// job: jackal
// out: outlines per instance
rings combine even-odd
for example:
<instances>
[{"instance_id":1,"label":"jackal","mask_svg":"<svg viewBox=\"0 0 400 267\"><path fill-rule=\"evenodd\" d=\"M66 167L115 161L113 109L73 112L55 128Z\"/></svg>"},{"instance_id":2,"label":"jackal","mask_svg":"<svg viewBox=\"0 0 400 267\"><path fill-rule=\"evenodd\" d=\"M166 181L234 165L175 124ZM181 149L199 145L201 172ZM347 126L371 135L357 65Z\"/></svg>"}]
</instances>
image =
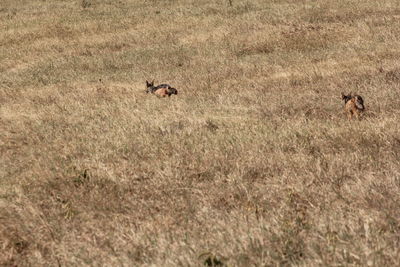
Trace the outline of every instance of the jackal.
<instances>
[{"instance_id":1,"label":"jackal","mask_svg":"<svg viewBox=\"0 0 400 267\"><path fill-rule=\"evenodd\" d=\"M341 95L342 101L343 99L345 103L344 108L344 110L348 117L348 119L351 119L354 115L357 119L361 119L360 118L361 113L365 110L363 98L359 95L354 95L350 93L351 94L345 95L342 91Z\"/></svg>"},{"instance_id":2,"label":"jackal","mask_svg":"<svg viewBox=\"0 0 400 267\"><path fill-rule=\"evenodd\" d=\"M173 94L177 95L178 93L177 89L174 88L167 84L161 84L157 86L154 86L154 79L151 83L146 80L146 93L151 93L156 95L160 97L164 97L166 96L170 97Z\"/></svg>"}]
</instances>

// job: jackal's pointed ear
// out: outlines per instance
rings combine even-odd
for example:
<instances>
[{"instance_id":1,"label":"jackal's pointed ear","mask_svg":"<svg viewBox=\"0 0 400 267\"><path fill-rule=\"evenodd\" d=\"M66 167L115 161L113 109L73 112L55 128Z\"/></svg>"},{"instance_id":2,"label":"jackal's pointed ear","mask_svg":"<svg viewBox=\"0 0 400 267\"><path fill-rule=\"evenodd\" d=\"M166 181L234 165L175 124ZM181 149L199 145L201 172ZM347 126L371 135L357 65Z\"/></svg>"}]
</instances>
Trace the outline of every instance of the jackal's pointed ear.
<instances>
[{"instance_id":1,"label":"jackal's pointed ear","mask_svg":"<svg viewBox=\"0 0 400 267\"><path fill-rule=\"evenodd\" d=\"M151 83L152 86L154 86L154 78Z\"/></svg>"}]
</instances>

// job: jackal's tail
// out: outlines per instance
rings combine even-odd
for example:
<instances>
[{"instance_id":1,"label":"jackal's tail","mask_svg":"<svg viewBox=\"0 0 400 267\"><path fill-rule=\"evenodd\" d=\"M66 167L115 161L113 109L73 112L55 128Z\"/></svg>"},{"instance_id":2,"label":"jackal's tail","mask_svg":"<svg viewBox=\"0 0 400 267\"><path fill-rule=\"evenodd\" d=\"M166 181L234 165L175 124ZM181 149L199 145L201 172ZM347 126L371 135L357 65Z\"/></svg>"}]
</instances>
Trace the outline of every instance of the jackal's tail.
<instances>
[{"instance_id":1,"label":"jackal's tail","mask_svg":"<svg viewBox=\"0 0 400 267\"><path fill-rule=\"evenodd\" d=\"M364 110L365 109L364 102L361 96L356 95L355 98L355 103L356 107L360 110Z\"/></svg>"}]
</instances>

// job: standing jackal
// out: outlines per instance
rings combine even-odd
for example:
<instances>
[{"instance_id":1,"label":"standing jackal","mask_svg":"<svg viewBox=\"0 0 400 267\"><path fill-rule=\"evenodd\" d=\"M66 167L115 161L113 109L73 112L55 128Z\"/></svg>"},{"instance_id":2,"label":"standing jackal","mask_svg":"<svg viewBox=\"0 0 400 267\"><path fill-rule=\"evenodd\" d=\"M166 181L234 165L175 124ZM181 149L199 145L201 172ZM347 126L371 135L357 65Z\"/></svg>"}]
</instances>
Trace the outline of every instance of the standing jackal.
<instances>
[{"instance_id":1,"label":"standing jackal","mask_svg":"<svg viewBox=\"0 0 400 267\"><path fill-rule=\"evenodd\" d=\"M348 117L348 119L351 119L354 115L358 120L360 117L361 113L365 110L363 98L362 97L358 95L353 95L350 93L351 94L345 95L342 91L341 95L342 101L343 99L345 103L344 108L344 110Z\"/></svg>"},{"instance_id":2,"label":"standing jackal","mask_svg":"<svg viewBox=\"0 0 400 267\"><path fill-rule=\"evenodd\" d=\"M154 79L151 83L146 80L146 93L151 93L156 95L160 97L164 97L166 96L170 97L173 94L177 95L178 93L177 89L174 88L167 84L161 84L157 86L154 86Z\"/></svg>"}]
</instances>

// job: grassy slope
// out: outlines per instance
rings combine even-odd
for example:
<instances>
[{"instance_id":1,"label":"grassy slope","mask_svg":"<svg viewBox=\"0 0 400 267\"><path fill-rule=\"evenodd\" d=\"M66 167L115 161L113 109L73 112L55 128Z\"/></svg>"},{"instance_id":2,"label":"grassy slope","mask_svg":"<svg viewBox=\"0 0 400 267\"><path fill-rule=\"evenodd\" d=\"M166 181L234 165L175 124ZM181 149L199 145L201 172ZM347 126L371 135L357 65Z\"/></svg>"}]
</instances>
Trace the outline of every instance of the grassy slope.
<instances>
[{"instance_id":1,"label":"grassy slope","mask_svg":"<svg viewBox=\"0 0 400 267\"><path fill-rule=\"evenodd\" d=\"M399 262L400 206L400 130L398 126L400 97L400 5L397 0L373 1L311 1L275 0L233 1L233 7L228 6L229 1L155 1L112 1L88 0L89 7L83 9L81 1L1 0L0 13L0 264L33 265L189 265L221 263L238 266L291 264L302 265L364 265L389 266ZM356 91L365 98L367 112L363 120L348 122L341 111L340 91ZM171 83L180 93L169 99L160 99L144 93L145 79Z\"/></svg>"}]
</instances>

